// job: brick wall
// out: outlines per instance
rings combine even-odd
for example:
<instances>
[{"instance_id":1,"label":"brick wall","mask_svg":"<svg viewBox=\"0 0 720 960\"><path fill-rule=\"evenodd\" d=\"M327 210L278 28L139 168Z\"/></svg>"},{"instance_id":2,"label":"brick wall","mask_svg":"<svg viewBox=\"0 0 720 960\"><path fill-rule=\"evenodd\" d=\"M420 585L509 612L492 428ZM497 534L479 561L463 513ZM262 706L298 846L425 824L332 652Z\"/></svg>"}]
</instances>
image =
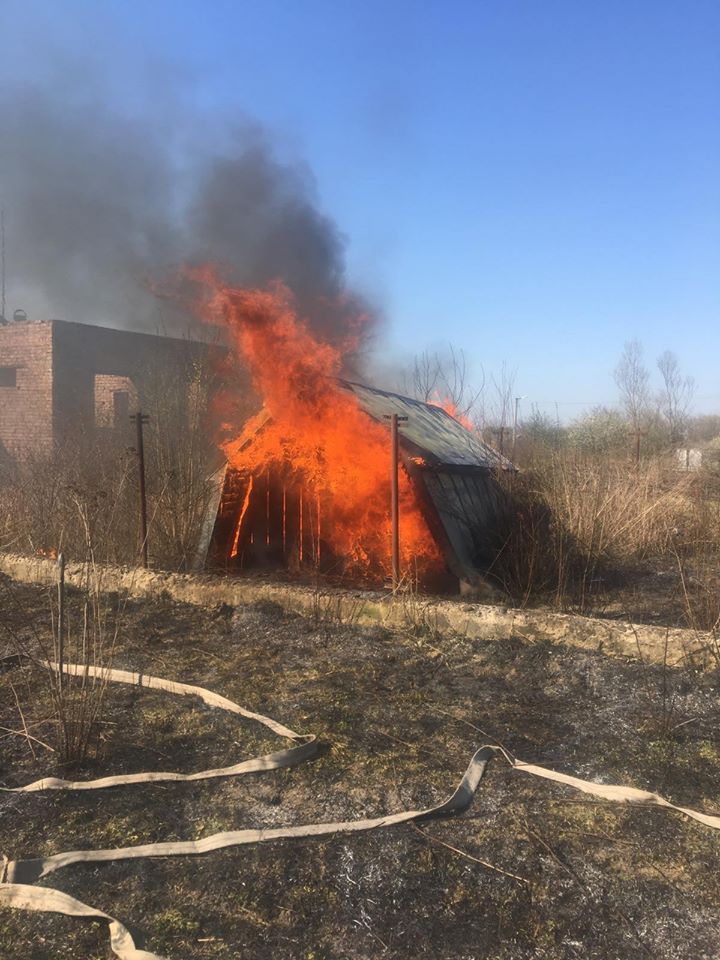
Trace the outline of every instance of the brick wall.
<instances>
[{"instance_id":1,"label":"brick wall","mask_svg":"<svg viewBox=\"0 0 720 960\"><path fill-rule=\"evenodd\" d=\"M134 412L142 401L143 386L162 374L167 380L167 371L180 371L189 358L206 356L209 348L203 343L61 321L53 321L53 394L55 439L61 443L67 436L92 435L98 427L106 429L114 391L129 390L130 412ZM183 386L178 376L178 389Z\"/></svg>"},{"instance_id":2,"label":"brick wall","mask_svg":"<svg viewBox=\"0 0 720 960\"><path fill-rule=\"evenodd\" d=\"M15 370L15 386L0 386L0 457L23 458L32 453L48 453L52 445L53 433L53 403L52 399L53 379L52 323L11 324L0 326L0 368ZM0 382L10 379L12 375L6 375Z\"/></svg>"},{"instance_id":3,"label":"brick wall","mask_svg":"<svg viewBox=\"0 0 720 960\"><path fill-rule=\"evenodd\" d=\"M203 360L210 352L219 357L225 353L222 348L198 342L56 320L0 326L0 458L24 459L30 454L50 453L54 444L75 444L83 438L92 438L100 428L103 432L122 427L130 434L129 418L123 416L123 424L118 422L126 407L133 413L142 401L143 387L161 375L171 388L176 374L178 389L188 389L181 376L188 363ZM13 381L12 387L1 385ZM127 392L128 398L117 396Z\"/></svg>"}]
</instances>

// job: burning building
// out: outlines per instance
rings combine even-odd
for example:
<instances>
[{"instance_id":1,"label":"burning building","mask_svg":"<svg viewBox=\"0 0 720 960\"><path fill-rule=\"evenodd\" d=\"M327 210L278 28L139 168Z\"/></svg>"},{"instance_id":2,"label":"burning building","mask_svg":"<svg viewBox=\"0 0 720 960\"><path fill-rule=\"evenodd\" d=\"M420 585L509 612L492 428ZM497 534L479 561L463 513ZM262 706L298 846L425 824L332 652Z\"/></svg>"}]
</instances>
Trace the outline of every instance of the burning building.
<instances>
[{"instance_id":1,"label":"burning building","mask_svg":"<svg viewBox=\"0 0 720 960\"><path fill-rule=\"evenodd\" d=\"M307 568L344 578L381 581L392 574L391 451L388 419L395 415L402 421L399 443L402 464L397 491L400 522L399 564L401 575L424 583L456 582L477 585L497 546L495 535L505 500L497 473L511 465L442 408L350 381L343 373L346 356L357 344L357 330L351 327L333 341L317 335L296 313L290 293L280 285L268 290L249 290L224 284L211 269L193 275L203 293L198 298L197 311L207 322L223 324L232 347L249 372L254 389L263 402L263 410L240 430L226 422L223 449L227 460L218 515L211 533L210 558L212 565L245 570L274 567Z\"/></svg>"},{"instance_id":2,"label":"burning building","mask_svg":"<svg viewBox=\"0 0 720 960\"><path fill-rule=\"evenodd\" d=\"M196 306L202 318L220 326L218 339L211 344L53 320L31 323L22 318L0 327L0 452L19 458L49 453L59 441L129 429L129 415L137 410L149 381L170 370L179 371L191 355L216 366L221 386L207 421L222 422L217 441L226 462L218 487L218 500L207 519L195 564L230 571L289 569L366 582L381 582L395 574L446 589L457 583L476 585L493 560L505 498L498 474L511 465L443 408L361 384L347 375L347 363L361 336L353 323L339 325L334 340L297 316L291 295L281 285L265 291L226 286L208 271L193 275L202 293ZM400 422L398 487L399 547L394 564L392 552L390 419L395 415ZM245 423L251 394L262 411ZM175 376L172 389L182 390L183 377Z\"/></svg>"},{"instance_id":3,"label":"burning building","mask_svg":"<svg viewBox=\"0 0 720 960\"><path fill-rule=\"evenodd\" d=\"M378 459L385 481L369 494L377 501L361 505L356 523L344 515L344 490L335 496L322 475L323 457L318 453L317 469L309 473L295 468L291 459L284 458L257 468L254 447L263 443L263 433L272 429L272 415L265 409L249 423L236 443L222 481L222 496L209 547L212 566L248 570L268 567L313 570L340 577L348 574L376 580L390 575L390 494L391 454L389 420L394 413L401 423L399 434L402 500L399 519L402 567L405 574L446 590L453 582L474 588L492 563L497 547L497 529L507 503L503 487L498 482L498 471L512 469L508 462L441 407L360 384L338 379L338 394L354 406L365 423L365 435L382 436L382 454ZM356 452L358 470L362 472L365 436L350 437ZM343 519L340 532L333 527L338 512Z\"/></svg>"}]
</instances>

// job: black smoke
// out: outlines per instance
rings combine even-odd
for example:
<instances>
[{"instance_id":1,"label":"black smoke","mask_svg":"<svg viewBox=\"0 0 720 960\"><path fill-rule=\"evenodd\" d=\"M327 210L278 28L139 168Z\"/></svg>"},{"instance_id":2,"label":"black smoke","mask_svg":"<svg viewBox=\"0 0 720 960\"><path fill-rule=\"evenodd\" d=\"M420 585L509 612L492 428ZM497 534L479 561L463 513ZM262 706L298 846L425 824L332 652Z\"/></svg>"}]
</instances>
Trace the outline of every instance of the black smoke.
<instances>
[{"instance_id":1,"label":"black smoke","mask_svg":"<svg viewBox=\"0 0 720 960\"><path fill-rule=\"evenodd\" d=\"M228 117L226 123L207 124L201 115L175 102L157 105L157 112L123 111L85 77L83 84L60 84L58 89L6 84L0 92L0 202L5 210L9 315L20 306L33 318L49 317L125 328L178 333L192 321L188 311L151 291L177 264L218 263L227 278L244 285L263 286L277 278L291 287L301 312L325 333L343 335L348 317L364 307L362 300L345 288L345 239L331 218L321 211L313 176L304 164L280 159L267 131L243 117Z\"/></svg>"}]
</instances>

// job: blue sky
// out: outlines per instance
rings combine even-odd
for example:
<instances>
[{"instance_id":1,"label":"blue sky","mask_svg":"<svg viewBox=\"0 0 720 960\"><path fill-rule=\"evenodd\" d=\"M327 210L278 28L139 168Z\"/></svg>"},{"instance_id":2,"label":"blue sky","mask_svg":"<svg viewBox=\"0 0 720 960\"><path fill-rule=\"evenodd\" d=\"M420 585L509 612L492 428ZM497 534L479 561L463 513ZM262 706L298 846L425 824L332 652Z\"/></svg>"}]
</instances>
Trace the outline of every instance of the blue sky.
<instances>
[{"instance_id":1,"label":"blue sky","mask_svg":"<svg viewBox=\"0 0 720 960\"><path fill-rule=\"evenodd\" d=\"M294 0L255 2L24 2L0 0L4 76L43 76L44 52L61 53L68 67L88 61L99 65L111 83L112 95L128 114L149 110L158 87L173 87L173 96L212 116L251 115L270 130L282 154L304 160L314 172L321 206L347 236L348 280L371 292L388 316L384 354L409 352L451 341L490 374L504 361L517 369L517 392L553 413L556 400L564 417L576 414L580 404L615 399L612 369L627 338L642 340L650 363L663 349L671 348L698 382L698 411L720 410L720 5L716 2L504 0L469 3Z\"/></svg>"}]
</instances>

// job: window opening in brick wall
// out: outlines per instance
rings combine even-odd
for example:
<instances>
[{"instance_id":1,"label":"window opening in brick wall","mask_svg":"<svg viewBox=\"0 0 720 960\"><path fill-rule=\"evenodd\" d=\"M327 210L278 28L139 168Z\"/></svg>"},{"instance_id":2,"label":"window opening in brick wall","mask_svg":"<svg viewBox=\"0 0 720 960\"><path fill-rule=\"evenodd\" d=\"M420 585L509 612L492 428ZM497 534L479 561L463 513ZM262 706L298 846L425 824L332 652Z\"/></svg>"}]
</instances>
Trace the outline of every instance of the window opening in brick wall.
<instances>
[{"instance_id":1,"label":"window opening in brick wall","mask_svg":"<svg viewBox=\"0 0 720 960\"><path fill-rule=\"evenodd\" d=\"M115 427L126 427L130 417L130 393L126 390L113 392L113 418Z\"/></svg>"},{"instance_id":2,"label":"window opening in brick wall","mask_svg":"<svg viewBox=\"0 0 720 960\"><path fill-rule=\"evenodd\" d=\"M0 366L0 387L17 387L17 367L13 366Z\"/></svg>"},{"instance_id":3,"label":"window opening in brick wall","mask_svg":"<svg viewBox=\"0 0 720 960\"><path fill-rule=\"evenodd\" d=\"M138 396L137 391L131 379L126 376L97 374L94 379L95 426L99 428L114 428L123 427L129 430L129 416L138 407Z\"/></svg>"}]
</instances>

